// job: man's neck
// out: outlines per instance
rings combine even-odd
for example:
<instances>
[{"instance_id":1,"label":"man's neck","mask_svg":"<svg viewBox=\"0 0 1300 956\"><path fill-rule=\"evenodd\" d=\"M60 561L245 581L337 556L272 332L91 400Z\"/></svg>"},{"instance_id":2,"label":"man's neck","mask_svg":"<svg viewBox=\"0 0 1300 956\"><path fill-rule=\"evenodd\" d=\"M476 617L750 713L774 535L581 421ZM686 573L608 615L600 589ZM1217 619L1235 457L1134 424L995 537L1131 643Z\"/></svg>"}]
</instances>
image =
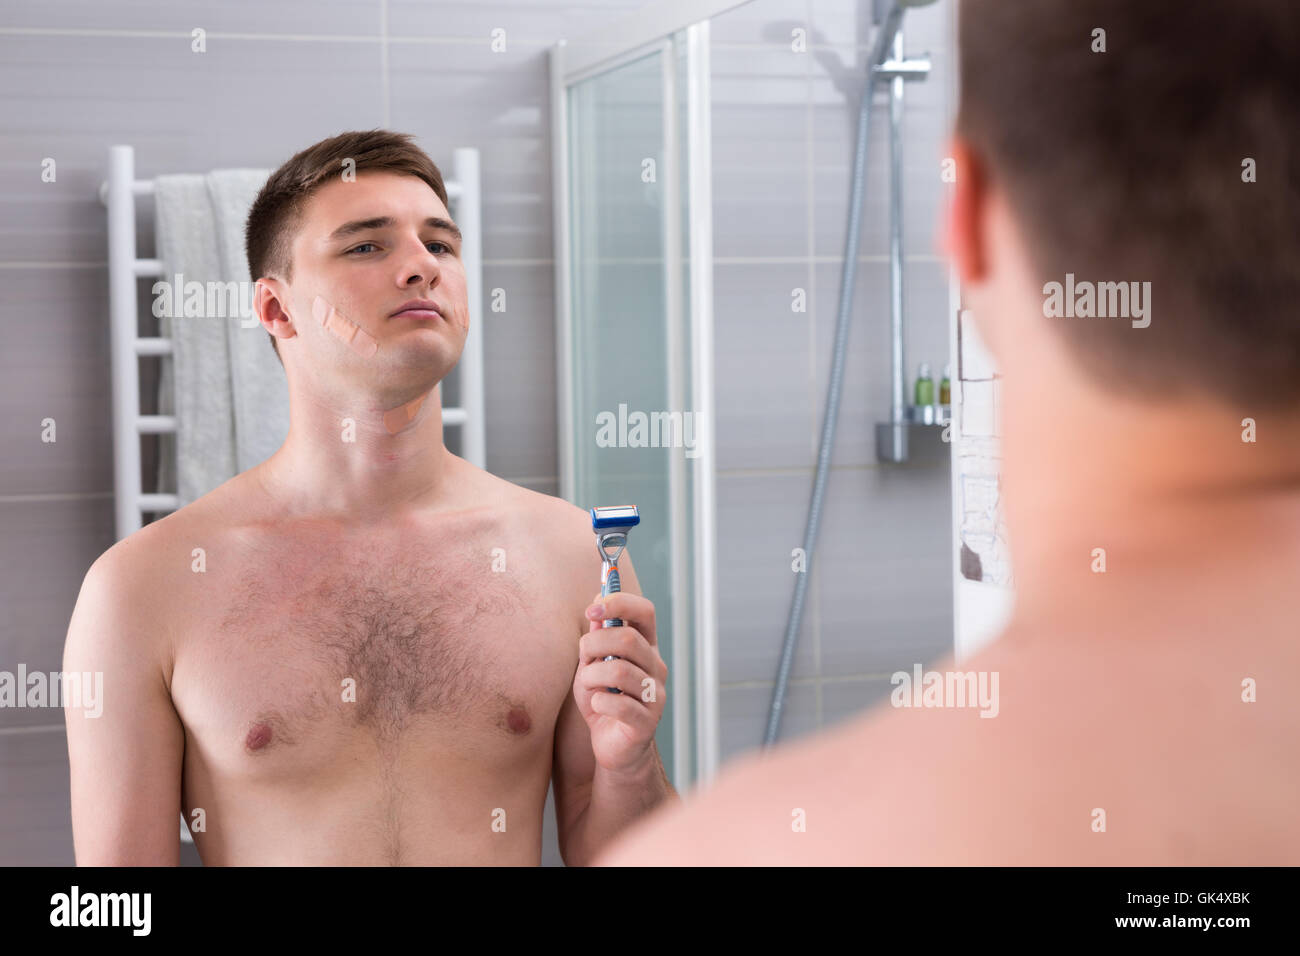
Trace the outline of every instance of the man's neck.
<instances>
[{"instance_id":1,"label":"man's neck","mask_svg":"<svg viewBox=\"0 0 1300 956\"><path fill-rule=\"evenodd\" d=\"M411 396L394 405L392 399L360 398L352 402L339 402L301 393L293 397L289 435L280 449L259 467L258 479L286 516L335 518L358 523L382 522L435 502L448 494L448 477L455 458L444 446L440 387Z\"/></svg>"},{"instance_id":2,"label":"man's neck","mask_svg":"<svg viewBox=\"0 0 1300 956\"><path fill-rule=\"evenodd\" d=\"M1019 393L1006 382L1003 492L1016 589L1017 617L1073 623L1082 620L1122 619L1127 615L1196 613L1195 607L1225 606L1259 589L1265 601L1280 575L1295 579L1300 562L1300 435L1295 414L1259 412L1253 443L1238 411L1198 400L1164 405L1092 401L1053 406ZM1044 411L1050 406L1065 415L1051 422Z\"/></svg>"}]
</instances>

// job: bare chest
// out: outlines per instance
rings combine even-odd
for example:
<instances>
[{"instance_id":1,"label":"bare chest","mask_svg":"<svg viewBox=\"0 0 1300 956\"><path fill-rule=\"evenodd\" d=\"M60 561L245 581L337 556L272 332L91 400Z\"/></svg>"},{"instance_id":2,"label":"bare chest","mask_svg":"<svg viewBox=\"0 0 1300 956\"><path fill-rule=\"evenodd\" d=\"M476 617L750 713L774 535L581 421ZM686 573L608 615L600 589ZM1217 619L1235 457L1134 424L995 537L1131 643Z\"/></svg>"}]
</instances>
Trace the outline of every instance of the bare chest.
<instances>
[{"instance_id":1,"label":"bare chest","mask_svg":"<svg viewBox=\"0 0 1300 956\"><path fill-rule=\"evenodd\" d=\"M401 535L370 540L306 535L298 539L241 541L206 556L207 566L192 589L191 606L181 616L187 627L178 637L172 691L179 714L209 774L235 778L309 782L347 779L349 772L444 766L461 760L492 775L549 757L554 723L571 683L577 660L577 634L564 595L542 559L521 543L505 543L479 527L430 542Z\"/></svg>"}]
</instances>

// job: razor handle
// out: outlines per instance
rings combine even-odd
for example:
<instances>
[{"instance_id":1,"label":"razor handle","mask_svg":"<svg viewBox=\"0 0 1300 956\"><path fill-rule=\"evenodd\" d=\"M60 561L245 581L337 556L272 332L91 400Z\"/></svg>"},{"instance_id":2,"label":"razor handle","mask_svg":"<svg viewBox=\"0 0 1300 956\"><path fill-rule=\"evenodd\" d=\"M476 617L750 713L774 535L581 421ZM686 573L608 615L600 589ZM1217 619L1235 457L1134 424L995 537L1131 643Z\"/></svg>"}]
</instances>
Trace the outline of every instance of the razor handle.
<instances>
[{"instance_id":1,"label":"razor handle","mask_svg":"<svg viewBox=\"0 0 1300 956\"><path fill-rule=\"evenodd\" d=\"M607 563L603 569L601 593L602 598L615 593L619 593L621 589L619 571L616 563ZM616 618L603 619L602 627L620 627L624 625L624 620ZM613 687L606 687L607 692L622 694L621 689ZM606 661L622 659L615 655L607 655L602 660Z\"/></svg>"},{"instance_id":2,"label":"razor handle","mask_svg":"<svg viewBox=\"0 0 1300 956\"><path fill-rule=\"evenodd\" d=\"M602 598L621 591L620 574L616 563L610 563L605 567L602 582L601 594ZM609 618L602 622L602 627L615 627L624 625L624 620L616 618Z\"/></svg>"}]
</instances>

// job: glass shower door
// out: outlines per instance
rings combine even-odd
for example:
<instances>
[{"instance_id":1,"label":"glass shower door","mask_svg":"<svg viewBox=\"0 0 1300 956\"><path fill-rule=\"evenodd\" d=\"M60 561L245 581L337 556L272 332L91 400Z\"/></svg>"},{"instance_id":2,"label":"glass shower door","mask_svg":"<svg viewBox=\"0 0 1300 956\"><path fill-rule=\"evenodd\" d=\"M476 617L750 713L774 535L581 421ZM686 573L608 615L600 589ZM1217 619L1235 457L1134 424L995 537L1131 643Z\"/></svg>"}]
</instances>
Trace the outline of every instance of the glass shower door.
<instances>
[{"instance_id":1,"label":"glass shower door","mask_svg":"<svg viewBox=\"0 0 1300 956\"><path fill-rule=\"evenodd\" d=\"M690 190L685 174L690 160L687 97L680 95L689 79L686 31L680 32L563 86L565 242L561 280L567 306L561 322L562 494L578 506L637 505L641 523L630 533L628 547L643 594L655 603L659 651L668 666L670 694L655 740L671 780L681 789L698 779L696 652L702 607L698 600L699 483L712 480L693 334Z\"/></svg>"}]
</instances>

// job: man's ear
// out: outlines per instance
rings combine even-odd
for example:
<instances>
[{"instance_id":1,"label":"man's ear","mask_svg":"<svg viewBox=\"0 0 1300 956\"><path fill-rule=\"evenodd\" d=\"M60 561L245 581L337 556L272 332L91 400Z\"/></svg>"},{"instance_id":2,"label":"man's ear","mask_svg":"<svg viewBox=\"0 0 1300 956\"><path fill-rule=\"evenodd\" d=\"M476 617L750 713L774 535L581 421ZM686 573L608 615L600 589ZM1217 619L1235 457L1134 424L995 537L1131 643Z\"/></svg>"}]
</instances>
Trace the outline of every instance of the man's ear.
<instances>
[{"instance_id":1,"label":"man's ear","mask_svg":"<svg viewBox=\"0 0 1300 956\"><path fill-rule=\"evenodd\" d=\"M254 311L264 328L271 334L281 339L291 338L296 334L291 317L283 307L288 300L288 289L281 280L271 277L262 277L256 281L253 302Z\"/></svg>"},{"instance_id":2,"label":"man's ear","mask_svg":"<svg viewBox=\"0 0 1300 956\"><path fill-rule=\"evenodd\" d=\"M954 134L949 143L948 154L954 161L955 179L946 212L944 244L944 253L957 269L960 281L967 285L980 283L985 277L988 267L988 251L985 247L985 238L987 234L988 182L987 174L978 158L962 138Z\"/></svg>"}]
</instances>

